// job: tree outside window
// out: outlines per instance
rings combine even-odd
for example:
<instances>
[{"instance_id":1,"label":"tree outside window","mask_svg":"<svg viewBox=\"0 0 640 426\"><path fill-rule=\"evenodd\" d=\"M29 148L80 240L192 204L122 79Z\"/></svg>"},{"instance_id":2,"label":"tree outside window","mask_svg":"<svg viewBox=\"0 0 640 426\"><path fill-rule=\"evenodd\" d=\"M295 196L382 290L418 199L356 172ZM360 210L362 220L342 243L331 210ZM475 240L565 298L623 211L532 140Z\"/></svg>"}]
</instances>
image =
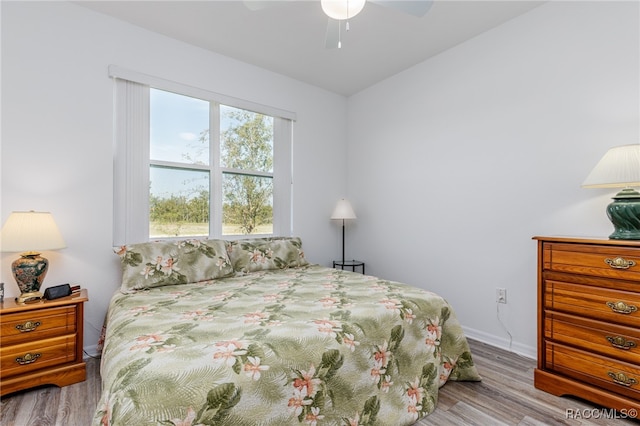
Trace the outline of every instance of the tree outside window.
<instances>
[{"instance_id":1,"label":"tree outside window","mask_svg":"<svg viewBox=\"0 0 640 426\"><path fill-rule=\"evenodd\" d=\"M151 238L209 235L213 207L217 201L221 203L222 217L213 219L221 222L222 235L273 234L273 157L274 121L273 117L241 109L220 105L213 109L220 112L219 147L220 158L212 161L219 161L219 169L210 165L209 117L212 106L209 102L168 92L151 89L151 138L149 234ZM221 179L222 194L213 194L218 200L211 198L211 179Z\"/></svg>"}]
</instances>

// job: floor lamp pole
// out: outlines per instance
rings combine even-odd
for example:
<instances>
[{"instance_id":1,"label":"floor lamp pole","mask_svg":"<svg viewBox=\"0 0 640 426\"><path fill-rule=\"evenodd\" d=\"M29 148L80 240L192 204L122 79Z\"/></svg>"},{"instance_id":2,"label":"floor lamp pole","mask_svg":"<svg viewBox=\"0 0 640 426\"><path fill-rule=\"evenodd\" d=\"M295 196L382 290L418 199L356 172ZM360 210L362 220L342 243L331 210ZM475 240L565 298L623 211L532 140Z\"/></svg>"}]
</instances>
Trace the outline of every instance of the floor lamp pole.
<instances>
[{"instance_id":1,"label":"floor lamp pole","mask_svg":"<svg viewBox=\"0 0 640 426\"><path fill-rule=\"evenodd\" d=\"M345 259L345 219L342 219L342 262L344 265Z\"/></svg>"}]
</instances>

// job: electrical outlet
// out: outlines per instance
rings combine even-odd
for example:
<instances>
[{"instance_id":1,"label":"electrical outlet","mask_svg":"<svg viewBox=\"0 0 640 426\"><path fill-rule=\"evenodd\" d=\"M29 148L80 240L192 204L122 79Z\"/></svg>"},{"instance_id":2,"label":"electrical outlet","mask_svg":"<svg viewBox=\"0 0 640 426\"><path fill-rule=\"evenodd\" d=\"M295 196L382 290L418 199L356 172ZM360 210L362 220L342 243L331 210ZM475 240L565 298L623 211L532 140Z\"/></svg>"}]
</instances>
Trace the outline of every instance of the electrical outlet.
<instances>
[{"instance_id":1,"label":"electrical outlet","mask_svg":"<svg viewBox=\"0 0 640 426\"><path fill-rule=\"evenodd\" d=\"M505 304L507 303L507 292L506 288L496 288L496 303L500 303Z\"/></svg>"}]
</instances>

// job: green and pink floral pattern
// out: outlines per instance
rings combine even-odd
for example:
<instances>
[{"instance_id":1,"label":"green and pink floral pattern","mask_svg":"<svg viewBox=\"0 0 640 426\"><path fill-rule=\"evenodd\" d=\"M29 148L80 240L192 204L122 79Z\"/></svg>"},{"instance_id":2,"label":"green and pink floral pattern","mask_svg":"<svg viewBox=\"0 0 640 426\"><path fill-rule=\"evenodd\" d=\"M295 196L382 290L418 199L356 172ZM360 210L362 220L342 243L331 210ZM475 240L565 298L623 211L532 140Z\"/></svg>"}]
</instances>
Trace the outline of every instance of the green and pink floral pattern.
<instances>
[{"instance_id":1,"label":"green and pink floral pattern","mask_svg":"<svg viewBox=\"0 0 640 426\"><path fill-rule=\"evenodd\" d=\"M305 267L265 270L208 282L158 287L130 294L116 293L110 304L102 363L103 390L93 425L240 425L244 426L321 425L409 425L432 412L437 403L439 387L448 380L479 380L466 340L452 309L441 297L420 289L355 273L311 265Z\"/></svg>"},{"instance_id":2,"label":"green and pink floral pattern","mask_svg":"<svg viewBox=\"0 0 640 426\"><path fill-rule=\"evenodd\" d=\"M267 237L262 238L235 240L227 241L227 249L234 271L242 273L276 269L284 269L309 265L302 249L302 243L300 237Z\"/></svg>"},{"instance_id":3,"label":"green and pink floral pattern","mask_svg":"<svg viewBox=\"0 0 640 426\"><path fill-rule=\"evenodd\" d=\"M226 249L226 243L222 240L208 240L191 239L171 241L156 241L123 246L114 248L114 252L120 257L123 274L121 286L121 291L126 293L161 286L193 283L227 277L234 274Z\"/></svg>"}]
</instances>

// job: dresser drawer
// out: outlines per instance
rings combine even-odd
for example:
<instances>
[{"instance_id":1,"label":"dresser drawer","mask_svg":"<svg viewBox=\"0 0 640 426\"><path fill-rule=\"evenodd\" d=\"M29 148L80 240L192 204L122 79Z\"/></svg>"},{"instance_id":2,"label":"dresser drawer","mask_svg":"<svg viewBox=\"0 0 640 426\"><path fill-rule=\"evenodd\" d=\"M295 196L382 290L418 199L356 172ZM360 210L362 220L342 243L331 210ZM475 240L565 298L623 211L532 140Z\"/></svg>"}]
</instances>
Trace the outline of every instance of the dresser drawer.
<instances>
[{"instance_id":1,"label":"dresser drawer","mask_svg":"<svg viewBox=\"0 0 640 426\"><path fill-rule=\"evenodd\" d=\"M547 311L545 318L545 338L570 346L575 346L587 351L591 351L620 360L640 365L640 330L631 328L560 313Z\"/></svg>"},{"instance_id":2,"label":"dresser drawer","mask_svg":"<svg viewBox=\"0 0 640 426\"><path fill-rule=\"evenodd\" d=\"M546 368L562 374L613 392L635 399L640 399L640 367L635 365L597 355L562 345L548 342L546 346Z\"/></svg>"},{"instance_id":3,"label":"dresser drawer","mask_svg":"<svg viewBox=\"0 0 640 426\"><path fill-rule=\"evenodd\" d=\"M589 245L558 243L548 243L543 247L543 269L559 272L563 272L634 281L640 281L640 248L634 247L619 247L599 245Z\"/></svg>"},{"instance_id":4,"label":"dresser drawer","mask_svg":"<svg viewBox=\"0 0 640 426\"><path fill-rule=\"evenodd\" d=\"M17 312L0 316L0 346L9 345L26 341L34 341L49 337L59 336L76 332L76 310L75 306L67 306L52 308L35 310L27 312Z\"/></svg>"},{"instance_id":5,"label":"dresser drawer","mask_svg":"<svg viewBox=\"0 0 640 426\"><path fill-rule=\"evenodd\" d=\"M31 371L75 361L76 353L76 334L71 335L51 338L13 346L4 346L0 348L0 374L3 379Z\"/></svg>"},{"instance_id":6,"label":"dresser drawer","mask_svg":"<svg viewBox=\"0 0 640 426\"><path fill-rule=\"evenodd\" d=\"M640 328L640 293L610 289L552 280L544 280L544 307L548 310L553 310L575 314L581 316L632 327Z\"/></svg>"}]
</instances>

